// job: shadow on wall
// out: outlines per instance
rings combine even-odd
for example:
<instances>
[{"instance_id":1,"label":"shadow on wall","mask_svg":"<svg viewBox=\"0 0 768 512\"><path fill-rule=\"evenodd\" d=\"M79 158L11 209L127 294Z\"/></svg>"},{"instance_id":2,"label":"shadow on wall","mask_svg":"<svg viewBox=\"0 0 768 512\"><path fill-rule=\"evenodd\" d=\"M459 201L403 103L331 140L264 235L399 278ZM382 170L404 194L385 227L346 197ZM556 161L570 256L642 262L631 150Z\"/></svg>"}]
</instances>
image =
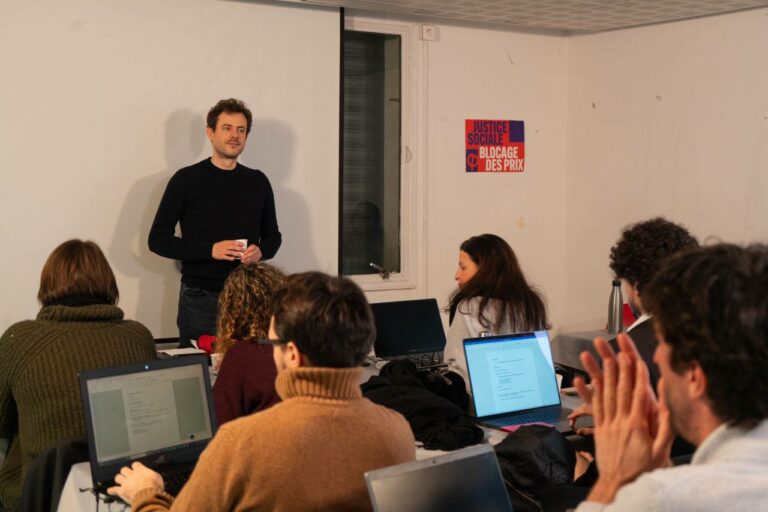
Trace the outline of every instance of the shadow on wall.
<instances>
[{"instance_id":1,"label":"shadow on wall","mask_svg":"<svg viewBox=\"0 0 768 512\"><path fill-rule=\"evenodd\" d=\"M159 203L168 181L177 170L200 160L207 142L204 119L200 114L187 109L180 109L171 113L165 124L165 152L167 168L152 175L142 177L129 190L119 216L109 251L110 260L121 274L138 279L139 285L135 319L149 327L155 337L169 337L178 335L176 323L180 277L180 263L151 253L148 247L147 237ZM145 170L137 170L136 175L142 175Z\"/></svg>"},{"instance_id":2,"label":"shadow on wall","mask_svg":"<svg viewBox=\"0 0 768 512\"><path fill-rule=\"evenodd\" d=\"M291 175L294 171L293 155L295 150L296 138L294 131L280 120L254 118L251 132L245 149L239 160L245 165L262 170L270 180L275 196L278 224L283 237L283 243L272 263L290 273L308 270L323 270L314 246L313 233L313 220L310 216L306 197L289 184ZM311 176L313 170L309 169L306 174ZM310 186L303 189L310 190Z\"/></svg>"}]
</instances>

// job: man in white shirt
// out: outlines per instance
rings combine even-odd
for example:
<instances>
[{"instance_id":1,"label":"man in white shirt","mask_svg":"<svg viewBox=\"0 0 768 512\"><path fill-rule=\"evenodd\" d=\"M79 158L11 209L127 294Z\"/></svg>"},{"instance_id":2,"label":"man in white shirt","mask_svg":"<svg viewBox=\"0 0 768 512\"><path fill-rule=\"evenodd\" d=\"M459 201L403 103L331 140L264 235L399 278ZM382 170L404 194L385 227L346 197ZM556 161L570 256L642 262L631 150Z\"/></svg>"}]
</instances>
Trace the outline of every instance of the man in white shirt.
<instances>
[{"instance_id":1,"label":"man in white shirt","mask_svg":"<svg viewBox=\"0 0 768 512\"><path fill-rule=\"evenodd\" d=\"M650 386L648 368L628 336L619 335L620 352L617 357L604 339L595 339L595 346L602 359L602 369L588 352L580 357L592 380L593 387L590 391L581 379L576 380L581 396L594 408L596 459L600 475L587 500L576 511L681 511L764 510L768 479L768 380L764 377L768 371L768 246L757 245L746 248L723 244L681 252L665 262L643 292L643 305L652 316L659 342L654 359L660 370L657 402ZM675 432L698 447L690 464L671 468L669 457L671 442Z\"/></svg>"}]
</instances>

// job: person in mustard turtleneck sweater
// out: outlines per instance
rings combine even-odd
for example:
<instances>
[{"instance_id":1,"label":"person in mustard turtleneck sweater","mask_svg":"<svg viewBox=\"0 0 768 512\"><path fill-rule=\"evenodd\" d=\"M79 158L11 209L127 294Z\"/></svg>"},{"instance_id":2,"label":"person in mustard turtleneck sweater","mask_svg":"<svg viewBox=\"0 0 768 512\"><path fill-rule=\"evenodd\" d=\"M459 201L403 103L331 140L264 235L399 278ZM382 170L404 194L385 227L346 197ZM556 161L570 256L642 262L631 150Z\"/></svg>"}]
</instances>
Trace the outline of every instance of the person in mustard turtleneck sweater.
<instances>
[{"instance_id":1,"label":"person in mustard turtleneck sweater","mask_svg":"<svg viewBox=\"0 0 768 512\"><path fill-rule=\"evenodd\" d=\"M84 419L77 375L84 370L142 362L157 358L152 334L140 323L123 319L123 311L116 306L119 295L114 275L102 251L92 241L70 240L58 246L47 259L42 272L38 297L42 307L36 319L19 322L9 327L0 340L0 438L11 438L7 457L0 468L0 508L14 509L21 494L22 483L27 470L36 456L56 441L85 434Z\"/></svg>"},{"instance_id":2,"label":"person in mustard turtleneck sweater","mask_svg":"<svg viewBox=\"0 0 768 512\"><path fill-rule=\"evenodd\" d=\"M375 335L372 313L360 288L351 281L315 272L292 275L274 296L273 313L267 343L271 344L277 370L276 389L283 401L264 411L229 422L222 426L200 458L191 478L176 498L165 493L161 476L140 463L122 468L109 492L130 503L134 511L184 510L227 511L231 510L306 511L363 511L372 509L363 476L366 471L415 460L415 440L408 424L400 414L363 398L360 390L361 362L370 349Z\"/></svg>"}]
</instances>

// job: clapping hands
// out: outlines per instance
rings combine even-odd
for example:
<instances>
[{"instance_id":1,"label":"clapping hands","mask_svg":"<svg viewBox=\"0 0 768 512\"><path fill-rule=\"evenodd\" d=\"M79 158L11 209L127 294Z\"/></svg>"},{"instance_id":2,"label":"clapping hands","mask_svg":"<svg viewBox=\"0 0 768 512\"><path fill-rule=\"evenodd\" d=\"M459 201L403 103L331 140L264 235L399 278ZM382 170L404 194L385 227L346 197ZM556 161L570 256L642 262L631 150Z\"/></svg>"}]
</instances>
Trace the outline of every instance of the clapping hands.
<instances>
[{"instance_id":1,"label":"clapping hands","mask_svg":"<svg viewBox=\"0 0 768 512\"><path fill-rule=\"evenodd\" d=\"M580 377L575 380L576 388L587 405L584 410L591 408L594 419L596 458L600 477L590 494L589 500L607 503L611 502L620 487L636 478L643 473L669 464L669 457L673 436L667 407L664 398L663 379L659 381L659 399L658 403L650 384L648 369L628 335L620 334L618 338L620 353L616 355L604 338L595 338L594 345L602 361L602 368L589 352L581 353L581 360L591 379L591 390Z\"/></svg>"}]
</instances>

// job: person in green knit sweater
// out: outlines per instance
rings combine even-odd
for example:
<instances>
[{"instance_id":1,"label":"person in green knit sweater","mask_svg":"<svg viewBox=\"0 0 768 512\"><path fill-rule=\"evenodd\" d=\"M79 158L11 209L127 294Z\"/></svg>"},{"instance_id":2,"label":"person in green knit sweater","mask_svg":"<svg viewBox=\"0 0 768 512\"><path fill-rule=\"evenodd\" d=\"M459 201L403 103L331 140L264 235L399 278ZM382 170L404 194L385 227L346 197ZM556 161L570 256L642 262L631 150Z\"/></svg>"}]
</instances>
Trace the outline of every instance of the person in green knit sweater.
<instances>
[{"instance_id":1,"label":"person in green knit sweater","mask_svg":"<svg viewBox=\"0 0 768 512\"><path fill-rule=\"evenodd\" d=\"M263 341L271 345L277 370L276 389L283 401L268 409L224 424L201 456L190 479L176 498L165 493L162 476L138 462L122 468L108 492L130 503L135 512L169 510L214 512L236 510L287 512L326 511L362 511L371 509L364 477L367 471L414 460L415 441L408 423L399 413L371 402L362 396L359 384L362 371L360 366L375 337L375 329L370 308L360 288L350 280L310 272L291 276L274 295L269 338Z\"/></svg>"},{"instance_id":2,"label":"person in green knit sweater","mask_svg":"<svg viewBox=\"0 0 768 512\"><path fill-rule=\"evenodd\" d=\"M17 504L26 472L35 457L46 448L59 440L84 434L84 421L77 374L88 369L129 364L156 359L154 340L150 332L140 323L123 319L123 311L116 306L119 295L114 275L102 251L92 241L70 240L58 246L47 259L42 271L38 299L42 306L35 320L22 321L11 326L0 338L0 438L11 439L7 455L0 469L0 509L13 510Z\"/></svg>"}]
</instances>

